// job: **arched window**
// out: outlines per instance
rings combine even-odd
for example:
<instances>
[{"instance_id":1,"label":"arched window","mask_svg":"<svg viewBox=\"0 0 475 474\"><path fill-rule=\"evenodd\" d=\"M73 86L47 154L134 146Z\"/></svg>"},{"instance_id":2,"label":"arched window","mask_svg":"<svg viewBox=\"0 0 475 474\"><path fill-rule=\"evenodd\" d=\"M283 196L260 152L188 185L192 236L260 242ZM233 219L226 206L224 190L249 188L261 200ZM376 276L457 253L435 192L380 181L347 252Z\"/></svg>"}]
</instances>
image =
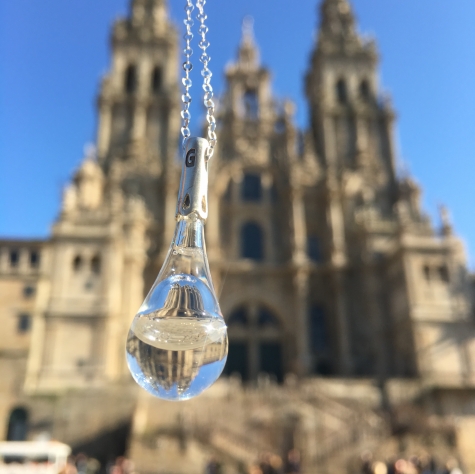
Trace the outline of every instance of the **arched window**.
<instances>
[{"instance_id":1,"label":"arched window","mask_svg":"<svg viewBox=\"0 0 475 474\"><path fill-rule=\"evenodd\" d=\"M124 88L126 93L131 94L135 92L137 87L137 76L136 67L133 65L129 65L126 69L125 73L124 82Z\"/></svg>"},{"instance_id":2,"label":"arched window","mask_svg":"<svg viewBox=\"0 0 475 474\"><path fill-rule=\"evenodd\" d=\"M151 89L153 93L157 93L161 90L162 84L162 70L159 66L155 66L152 72L151 81Z\"/></svg>"},{"instance_id":3,"label":"arched window","mask_svg":"<svg viewBox=\"0 0 475 474\"><path fill-rule=\"evenodd\" d=\"M360 98L365 101L369 101L371 97L371 91L369 83L365 78L360 84L359 91Z\"/></svg>"},{"instance_id":4,"label":"arched window","mask_svg":"<svg viewBox=\"0 0 475 474\"><path fill-rule=\"evenodd\" d=\"M252 174L246 173L243 178L241 190L242 199L245 201L260 201L262 197L262 193L261 176L258 174Z\"/></svg>"},{"instance_id":5,"label":"arched window","mask_svg":"<svg viewBox=\"0 0 475 474\"><path fill-rule=\"evenodd\" d=\"M78 255L74 258L73 263L73 268L75 272L77 272L81 270L83 262L82 259L83 258L79 255Z\"/></svg>"},{"instance_id":6,"label":"arched window","mask_svg":"<svg viewBox=\"0 0 475 474\"><path fill-rule=\"evenodd\" d=\"M227 322L227 325L230 326L236 325L247 326L249 321L248 322L248 317L247 312L245 307L239 307L232 312Z\"/></svg>"},{"instance_id":7,"label":"arched window","mask_svg":"<svg viewBox=\"0 0 475 474\"><path fill-rule=\"evenodd\" d=\"M243 101L245 117L249 119L257 119L259 111L259 103L257 91L254 89L247 89L244 93L243 97Z\"/></svg>"},{"instance_id":8,"label":"arched window","mask_svg":"<svg viewBox=\"0 0 475 474\"><path fill-rule=\"evenodd\" d=\"M263 233L260 226L257 224L252 222L248 222L242 226L241 233L241 257L258 261L262 261L264 257L263 238Z\"/></svg>"},{"instance_id":9,"label":"arched window","mask_svg":"<svg viewBox=\"0 0 475 474\"><path fill-rule=\"evenodd\" d=\"M260 307L258 311L257 320L257 322L259 327L274 327L278 328L280 325L280 323L276 316L270 311L266 308L264 307Z\"/></svg>"},{"instance_id":10,"label":"arched window","mask_svg":"<svg viewBox=\"0 0 475 474\"><path fill-rule=\"evenodd\" d=\"M343 104L347 103L347 90L346 83L343 79L339 79L336 84L336 96L339 103Z\"/></svg>"},{"instance_id":11,"label":"arched window","mask_svg":"<svg viewBox=\"0 0 475 474\"><path fill-rule=\"evenodd\" d=\"M95 255L91 260L91 271L96 274L99 274L101 270L101 260L99 255Z\"/></svg>"},{"instance_id":12,"label":"arched window","mask_svg":"<svg viewBox=\"0 0 475 474\"><path fill-rule=\"evenodd\" d=\"M28 431L28 413L26 409L18 407L12 410L9 419L7 431L7 441L24 441L27 439Z\"/></svg>"}]
</instances>

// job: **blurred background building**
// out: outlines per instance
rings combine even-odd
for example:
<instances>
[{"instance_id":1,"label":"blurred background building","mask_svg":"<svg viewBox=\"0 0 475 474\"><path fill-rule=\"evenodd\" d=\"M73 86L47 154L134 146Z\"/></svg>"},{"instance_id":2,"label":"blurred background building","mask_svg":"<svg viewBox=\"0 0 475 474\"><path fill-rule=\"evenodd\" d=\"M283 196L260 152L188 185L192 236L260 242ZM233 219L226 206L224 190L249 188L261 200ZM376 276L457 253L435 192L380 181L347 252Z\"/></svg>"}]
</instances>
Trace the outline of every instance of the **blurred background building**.
<instances>
[{"instance_id":1,"label":"blurred background building","mask_svg":"<svg viewBox=\"0 0 475 474\"><path fill-rule=\"evenodd\" d=\"M467 472L475 472L475 334L470 279L461 242L453 233L447 209L441 209L441 224L435 228L419 205L420 190L411 177L396 172L393 130L395 117L390 99L379 94L377 45L358 36L353 13L347 0L321 1L321 25L305 81L311 127L298 131L293 122L293 104L273 96L269 71L262 66L250 23L246 23L236 59L226 69L227 86L219 106L219 142L210 170L209 217L206 234L211 269L229 331L230 346L225 375L208 393L181 405L153 399L133 384L125 362L124 345L130 322L160 268L173 235L180 166L176 159L180 132L179 34L168 18L166 0L133 0L129 17L115 23L112 33L112 64L99 93L97 149L91 148L64 194L61 213L47 241L0 241L0 304L3 329L0 336L0 416L6 439L16 440L50 436L106 462L127 451L141 473L202 473L209 458L218 458L228 472L241 472L263 452L282 457L296 447L302 455L302 473L358 472L358 455L367 448L383 459L400 454L459 458Z\"/></svg>"}]
</instances>

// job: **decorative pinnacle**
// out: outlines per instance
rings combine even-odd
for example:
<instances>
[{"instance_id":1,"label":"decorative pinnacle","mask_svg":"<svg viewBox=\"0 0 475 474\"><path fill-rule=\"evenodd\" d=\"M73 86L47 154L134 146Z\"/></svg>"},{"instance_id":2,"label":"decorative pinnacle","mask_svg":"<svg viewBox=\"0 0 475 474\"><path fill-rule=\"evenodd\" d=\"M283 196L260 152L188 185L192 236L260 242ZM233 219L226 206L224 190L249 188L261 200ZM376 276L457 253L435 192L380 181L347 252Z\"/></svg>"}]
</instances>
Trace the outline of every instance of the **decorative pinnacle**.
<instances>
[{"instance_id":1,"label":"decorative pinnacle","mask_svg":"<svg viewBox=\"0 0 475 474\"><path fill-rule=\"evenodd\" d=\"M241 44L239 50L239 63L246 68L250 68L251 69L257 67L259 60L259 52L254 40L254 19L251 15L246 15L243 20L242 25L242 35Z\"/></svg>"},{"instance_id":2,"label":"decorative pinnacle","mask_svg":"<svg viewBox=\"0 0 475 474\"><path fill-rule=\"evenodd\" d=\"M247 15L243 18L242 27L242 41L243 43L247 42L254 43L254 19L251 15Z\"/></svg>"}]
</instances>

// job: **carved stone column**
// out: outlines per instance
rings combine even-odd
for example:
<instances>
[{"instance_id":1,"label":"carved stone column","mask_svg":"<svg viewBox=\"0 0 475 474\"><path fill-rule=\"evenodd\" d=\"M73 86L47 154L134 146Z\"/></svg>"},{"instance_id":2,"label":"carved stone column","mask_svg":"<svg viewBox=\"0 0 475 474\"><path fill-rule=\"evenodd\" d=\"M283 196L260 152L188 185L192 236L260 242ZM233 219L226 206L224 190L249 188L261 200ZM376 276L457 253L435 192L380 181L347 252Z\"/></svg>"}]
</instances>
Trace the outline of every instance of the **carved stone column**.
<instances>
[{"instance_id":1,"label":"carved stone column","mask_svg":"<svg viewBox=\"0 0 475 474\"><path fill-rule=\"evenodd\" d=\"M293 253L292 258L295 263L304 263L307 259L307 234L305 214L305 207L303 199L303 189L294 187L291 192L292 206L293 230Z\"/></svg>"},{"instance_id":2,"label":"carved stone column","mask_svg":"<svg viewBox=\"0 0 475 474\"><path fill-rule=\"evenodd\" d=\"M309 276L307 270L298 270L294 276L295 298L296 304L295 323L297 354L296 369L299 376L304 376L308 374L310 370L309 330L308 325L308 318L309 312L308 308L309 280Z\"/></svg>"},{"instance_id":3,"label":"carved stone column","mask_svg":"<svg viewBox=\"0 0 475 474\"><path fill-rule=\"evenodd\" d=\"M137 141L145 138L146 132L146 109L145 105L141 103L137 103L134 110L133 123L131 136L132 140Z\"/></svg>"}]
</instances>

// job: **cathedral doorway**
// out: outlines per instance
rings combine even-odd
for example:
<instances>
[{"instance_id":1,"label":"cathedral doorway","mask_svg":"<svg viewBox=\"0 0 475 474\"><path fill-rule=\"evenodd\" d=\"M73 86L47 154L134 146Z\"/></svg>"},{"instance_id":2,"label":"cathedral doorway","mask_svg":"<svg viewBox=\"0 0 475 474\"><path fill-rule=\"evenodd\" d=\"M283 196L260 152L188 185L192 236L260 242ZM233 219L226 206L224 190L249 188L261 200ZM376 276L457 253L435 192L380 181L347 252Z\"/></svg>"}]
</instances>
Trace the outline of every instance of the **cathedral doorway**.
<instances>
[{"instance_id":1,"label":"cathedral doorway","mask_svg":"<svg viewBox=\"0 0 475 474\"><path fill-rule=\"evenodd\" d=\"M7 431L7 441L24 441L27 439L28 431L28 413L26 409L19 407L12 410L10 414Z\"/></svg>"},{"instance_id":2,"label":"cathedral doorway","mask_svg":"<svg viewBox=\"0 0 475 474\"><path fill-rule=\"evenodd\" d=\"M282 337L282 328L279 320L272 311L262 304L250 302L233 310L227 319L229 342L229 348L228 359L223 373L228 375L239 373L243 381L255 381L260 373L266 373L280 383L284 377Z\"/></svg>"}]
</instances>

